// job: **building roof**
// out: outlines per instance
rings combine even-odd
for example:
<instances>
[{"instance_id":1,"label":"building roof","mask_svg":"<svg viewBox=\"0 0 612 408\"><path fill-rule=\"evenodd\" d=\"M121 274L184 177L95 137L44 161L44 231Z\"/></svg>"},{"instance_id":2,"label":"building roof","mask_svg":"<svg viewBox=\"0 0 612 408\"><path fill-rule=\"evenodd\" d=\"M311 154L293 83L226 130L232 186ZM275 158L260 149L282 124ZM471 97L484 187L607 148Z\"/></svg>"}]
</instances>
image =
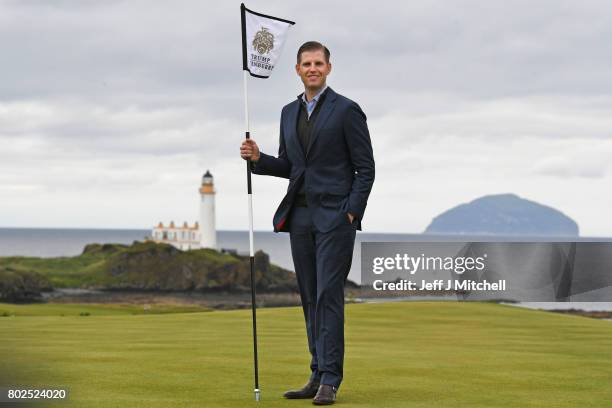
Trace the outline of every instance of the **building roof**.
<instances>
[{"instance_id":1,"label":"building roof","mask_svg":"<svg viewBox=\"0 0 612 408\"><path fill-rule=\"evenodd\" d=\"M172 221L169 226L164 226L162 222L160 222L157 226L153 227L153 230L173 229L178 230L198 230L199 228L199 223L196 221L193 226L189 226L187 222L185 221L182 226L175 226L174 222Z\"/></svg>"}]
</instances>

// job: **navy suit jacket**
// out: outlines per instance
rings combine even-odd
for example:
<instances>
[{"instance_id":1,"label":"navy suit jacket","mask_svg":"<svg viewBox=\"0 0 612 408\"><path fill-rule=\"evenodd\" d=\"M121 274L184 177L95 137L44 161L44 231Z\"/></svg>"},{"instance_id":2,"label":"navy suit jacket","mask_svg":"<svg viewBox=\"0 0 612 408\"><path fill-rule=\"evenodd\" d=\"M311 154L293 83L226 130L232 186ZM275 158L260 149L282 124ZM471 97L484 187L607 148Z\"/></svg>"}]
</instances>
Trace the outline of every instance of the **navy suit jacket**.
<instances>
[{"instance_id":1,"label":"navy suit jacket","mask_svg":"<svg viewBox=\"0 0 612 408\"><path fill-rule=\"evenodd\" d=\"M347 213L354 215L357 229L361 230L361 224L369 195L375 178L375 167L371 142L366 122L366 116L357 103L328 88L310 137L308 149L304 151L297 135L297 122L301 104L297 99L284 107L281 114L280 137L278 158L261 152L259 160L252 165L252 173L290 179L288 189L273 218L274 232L289 231L289 217L295 197L300 188L301 183L305 183L306 200L311 212L314 225L321 232L329 232L343 223L349 224Z\"/></svg>"}]
</instances>

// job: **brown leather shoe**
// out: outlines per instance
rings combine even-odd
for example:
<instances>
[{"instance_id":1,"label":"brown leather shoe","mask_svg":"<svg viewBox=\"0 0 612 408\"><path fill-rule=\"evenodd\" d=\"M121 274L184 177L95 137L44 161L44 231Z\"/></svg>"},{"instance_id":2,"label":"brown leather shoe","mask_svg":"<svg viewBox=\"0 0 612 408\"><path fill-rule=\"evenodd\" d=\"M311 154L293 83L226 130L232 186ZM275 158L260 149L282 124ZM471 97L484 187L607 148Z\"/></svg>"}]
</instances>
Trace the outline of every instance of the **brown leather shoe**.
<instances>
[{"instance_id":1,"label":"brown leather shoe","mask_svg":"<svg viewBox=\"0 0 612 408\"><path fill-rule=\"evenodd\" d=\"M302 389L298 390L291 390L284 393L284 397L288 399L308 399L313 398L316 394L319 387L319 382L309 381Z\"/></svg>"},{"instance_id":2,"label":"brown leather shoe","mask_svg":"<svg viewBox=\"0 0 612 408\"><path fill-rule=\"evenodd\" d=\"M313 400L313 405L330 405L335 402L336 396L337 388L330 385L321 384Z\"/></svg>"}]
</instances>

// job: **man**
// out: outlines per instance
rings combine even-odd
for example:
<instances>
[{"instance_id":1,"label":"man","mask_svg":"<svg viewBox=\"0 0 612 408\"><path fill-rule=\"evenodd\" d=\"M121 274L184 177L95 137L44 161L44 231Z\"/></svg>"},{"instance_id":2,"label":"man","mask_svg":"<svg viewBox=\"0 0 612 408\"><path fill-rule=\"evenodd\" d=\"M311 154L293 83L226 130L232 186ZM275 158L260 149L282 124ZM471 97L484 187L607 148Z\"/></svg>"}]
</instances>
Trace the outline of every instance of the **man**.
<instances>
[{"instance_id":1,"label":"man","mask_svg":"<svg viewBox=\"0 0 612 408\"><path fill-rule=\"evenodd\" d=\"M312 41L304 44L298 49L296 71L304 85L304 92L282 109L278 158L262 153L253 139L244 140L240 149L242 159L251 160L252 173L286 178L290 180L287 192L274 216L274 231L290 232L291 248L306 325L309 350L311 354L311 377L303 389L285 392L285 398L312 398L315 405L333 404L343 376L344 339L344 287L351 265L356 230L360 228L367 202L374 180L375 169L372 148L365 115L356 103L332 90L325 82L332 68L329 50L320 43Z\"/></svg>"}]
</instances>

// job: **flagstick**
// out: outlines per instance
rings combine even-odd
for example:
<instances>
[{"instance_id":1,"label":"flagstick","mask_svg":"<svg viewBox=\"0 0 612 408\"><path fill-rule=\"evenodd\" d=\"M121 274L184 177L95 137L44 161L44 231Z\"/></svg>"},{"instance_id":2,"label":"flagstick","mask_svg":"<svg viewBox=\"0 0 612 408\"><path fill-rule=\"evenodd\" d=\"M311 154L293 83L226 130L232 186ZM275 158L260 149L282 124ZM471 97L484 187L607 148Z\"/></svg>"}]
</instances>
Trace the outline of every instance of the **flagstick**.
<instances>
[{"instance_id":1,"label":"flagstick","mask_svg":"<svg viewBox=\"0 0 612 408\"><path fill-rule=\"evenodd\" d=\"M258 375L257 333L256 320L256 304L255 281L254 260L253 237L253 216L252 195L251 172L251 161L247 159L247 181L248 203L249 225L250 269L251 290L252 312L253 336L254 362L254 376L255 385L254 392L256 401L260 401L260 393ZM246 70L243 70L243 81L244 95L246 139L250 139L249 124L248 96L247 83L248 74Z\"/></svg>"}]
</instances>

